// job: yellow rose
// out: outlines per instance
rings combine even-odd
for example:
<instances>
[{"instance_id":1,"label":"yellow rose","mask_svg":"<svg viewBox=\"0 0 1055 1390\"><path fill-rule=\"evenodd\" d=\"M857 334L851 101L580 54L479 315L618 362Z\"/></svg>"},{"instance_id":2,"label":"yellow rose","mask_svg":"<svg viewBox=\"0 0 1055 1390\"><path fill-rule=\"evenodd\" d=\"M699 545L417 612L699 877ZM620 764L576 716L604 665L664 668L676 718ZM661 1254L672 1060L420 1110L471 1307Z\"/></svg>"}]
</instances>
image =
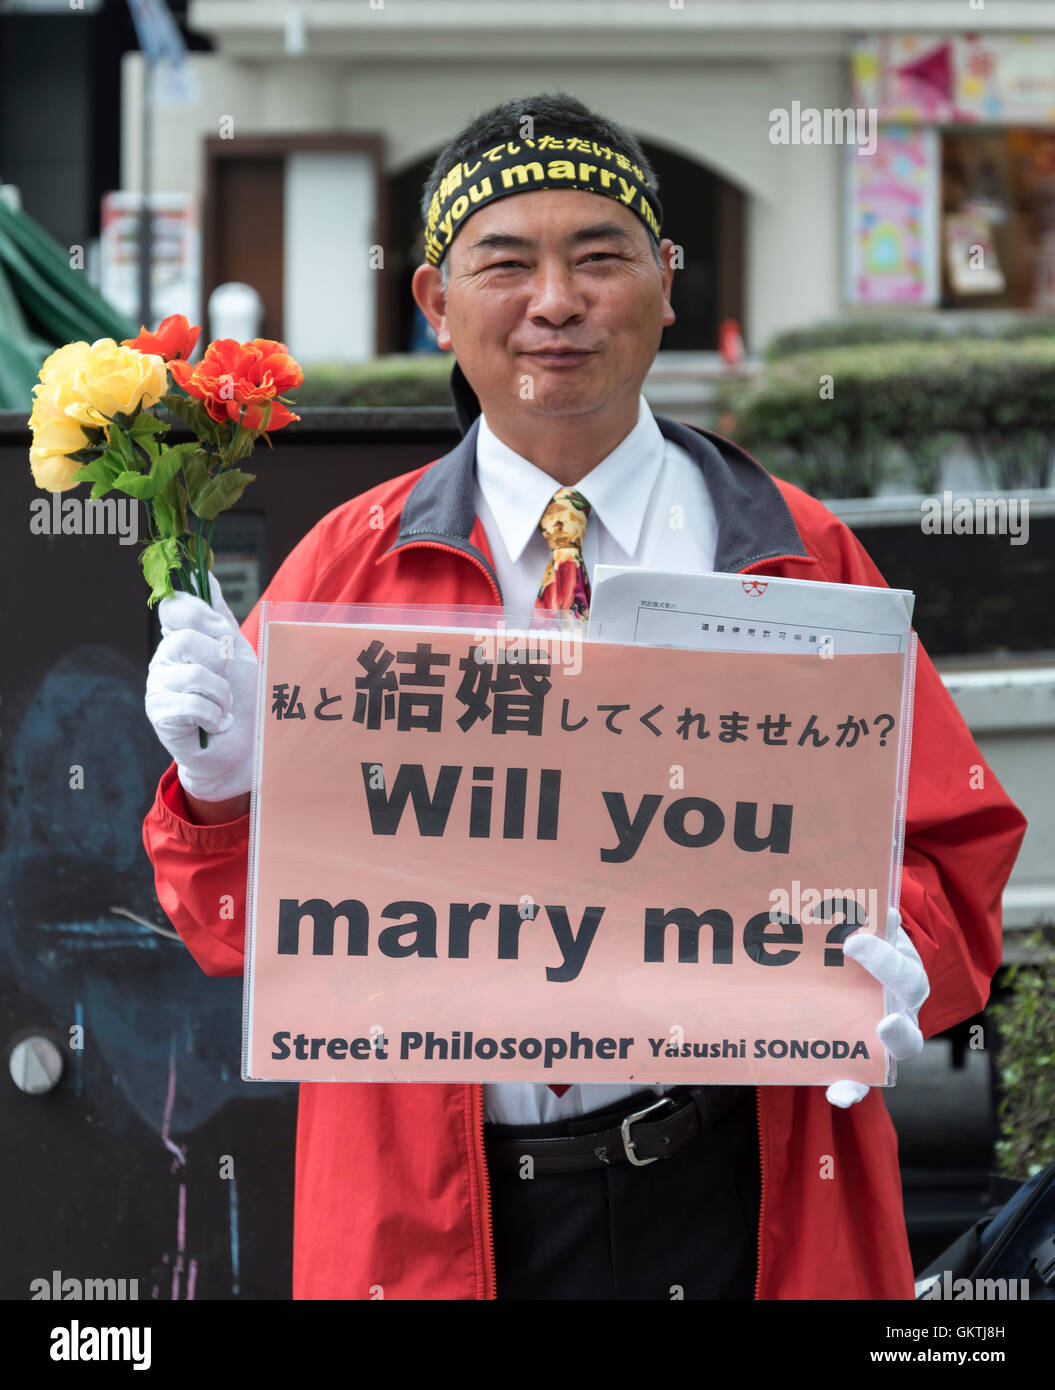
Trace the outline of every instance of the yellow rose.
<instances>
[{"instance_id":1,"label":"yellow rose","mask_svg":"<svg viewBox=\"0 0 1055 1390\"><path fill-rule=\"evenodd\" d=\"M81 467L80 463L69 458L60 452L39 448L35 443L29 450L30 464L35 484L40 488L52 492L61 492L77 486L79 481L72 475Z\"/></svg>"},{"instance_id":2,"label":"yellow rose","mask_svg":"<svg viewBox=\"0 0 1055 1390\"><path fill-rule=\"evenodd\" d=\"M33 440L29 455L31 468L36 486L49 491L63 491L77 485L73 475L81 465L67 456L85 447L88 442L81 426L68 412L68 407L77 404L70 377L59 370L47 370L59 354L52 354L40 372L48 378L34 387L34 401L29 422L33 432Z\"/></svg>"},{"instance_id":3,"label":"yellow rose","mask_svg":"<svg viewBox=\"0 0 1055 1390\"><path fill-rule=\"evenodd\" d=\"M73 400L66 408L66 414L86 425L102 425L119 412L130 416L140 407L147 408L159 401L169 388L167 369L163 358L119 345L111 338L96 340L74 371L72 381Z\"/></svg>"},{"instance_id":4,"label":"yellow rose","mask_svg":"<svg viewBox=\"0 0 1055 1390\"><path fill-rule=\"evenodd\" d=\"M72 378L77 367L83 362L90 352L90 345L84 341L78 341L61 346L45 360L39 371L40 384L34 387L34 394L50 385Z\"/></svg>"}]
</instances>

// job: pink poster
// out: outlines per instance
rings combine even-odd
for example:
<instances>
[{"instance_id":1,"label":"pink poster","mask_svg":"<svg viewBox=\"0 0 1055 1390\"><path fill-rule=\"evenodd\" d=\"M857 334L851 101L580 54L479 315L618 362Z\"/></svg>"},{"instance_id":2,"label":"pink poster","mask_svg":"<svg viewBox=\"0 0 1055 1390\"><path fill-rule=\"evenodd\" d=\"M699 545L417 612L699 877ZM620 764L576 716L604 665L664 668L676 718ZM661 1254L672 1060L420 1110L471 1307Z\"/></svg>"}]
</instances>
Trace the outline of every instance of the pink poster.
<instances>
[{"instance_id":1,"label":"pink poster","mask_svg":"<svg viewBox=\"0 0 1055 1390\"><path fill-rule=\"evenodd\" d=\"M956 47L954 39L931 35L906 34L861 37L854 42L851 64L853 106L875 110L880 121L914 121L947 122L955 119Z\"/></svg>"},{"instance_id":2,"label":"pink poster","mask_svg":"<svg viewBox=\"0 0 1055 1390\"><path fill-rule=\"evenodd\" d=\"M849 301L861 304L899 303L923 305L936 304L939 294L937 251L937 200L940 183L938 135L932 128L882 125L874 154L867 158L849 157L847 164L849 223Z\"/></svg>"},{"instance_id":3,"label":"pink poster","mask_svg":"<svg viewBox=\"0 0 1055 1390\"><path fill-rule=\"evenodd\" d=\"M243 1075L256 1080L824 1084L843 1077L883 1085L893 1076L874 1028L884 1012L882 987L840 949L849 930L884 933L891 884L903 655L732 654L563 640L531 645L513 635L268 620L264 632L249 894Z\"/></svg>"},{"instance_id":4,"label":"pink poster","mask_svg":"<svg viewBox=\"0 0 1055 1390\"><path fill-rule=\"evenodd\" d=\"M1049 34L1041 33L980 33L945 36L930 34L886 34L855 39L851 60L852 106L876 112L880 121L904 122L1048 125L1055 121L1055 43Z\"/></svg>"}]
</instances>

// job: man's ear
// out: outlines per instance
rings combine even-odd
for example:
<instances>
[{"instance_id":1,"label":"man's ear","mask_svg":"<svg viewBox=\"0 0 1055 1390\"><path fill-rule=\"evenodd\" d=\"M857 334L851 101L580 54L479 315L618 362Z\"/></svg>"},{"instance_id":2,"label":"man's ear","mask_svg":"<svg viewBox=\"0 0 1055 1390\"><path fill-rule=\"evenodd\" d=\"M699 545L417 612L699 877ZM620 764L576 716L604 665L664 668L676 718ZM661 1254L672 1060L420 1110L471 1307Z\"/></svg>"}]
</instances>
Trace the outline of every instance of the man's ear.
<instances>
[{"instance_id":1,"label":"man's ear","mask_svg":"<svg viewBox=\"0 0 1055 1390\"><path fill-rule=\"evenodd\" d=\"M665 238L660 242L659 251L660 268L664 302L663 325L668 326L674 323L676 318L671 302L672 283L675 270L673 253L675 249L675 244L670 238Z\"/></svg>"},{"instance_id":2,"label":"man's ear","mask_svg":"<svg viewBox=\"0 0 1055 1390\"><path fill-rule=\"evenodd\" d=\"M417 267L412 280L412 293L415 301L436 333L438 347L445 351L451 350L452 344L447 326L446 313L446 297L439 268L427 263Z\"/></svg>"}]
</instances>

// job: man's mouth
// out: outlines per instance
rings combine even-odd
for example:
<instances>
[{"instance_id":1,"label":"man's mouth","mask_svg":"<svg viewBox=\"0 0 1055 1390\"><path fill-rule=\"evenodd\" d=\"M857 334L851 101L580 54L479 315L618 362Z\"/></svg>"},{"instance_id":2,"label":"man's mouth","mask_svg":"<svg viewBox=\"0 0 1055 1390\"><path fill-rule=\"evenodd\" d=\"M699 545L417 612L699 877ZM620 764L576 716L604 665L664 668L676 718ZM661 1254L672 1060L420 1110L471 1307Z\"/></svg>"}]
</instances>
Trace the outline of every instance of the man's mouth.
<instances>
[{"instance_id":1,"label":"man's mouth","mask_svg":"<svg viewBox=\"0 0 1055 1390\"><path fill-rule=\"evenodd\" d=\"M543 348L532 350L525 350L523 354L545 363L564 363L569 364L583 360L592 354L592 350L556 347L554 348Z\"/></svg>"}]
</instances>

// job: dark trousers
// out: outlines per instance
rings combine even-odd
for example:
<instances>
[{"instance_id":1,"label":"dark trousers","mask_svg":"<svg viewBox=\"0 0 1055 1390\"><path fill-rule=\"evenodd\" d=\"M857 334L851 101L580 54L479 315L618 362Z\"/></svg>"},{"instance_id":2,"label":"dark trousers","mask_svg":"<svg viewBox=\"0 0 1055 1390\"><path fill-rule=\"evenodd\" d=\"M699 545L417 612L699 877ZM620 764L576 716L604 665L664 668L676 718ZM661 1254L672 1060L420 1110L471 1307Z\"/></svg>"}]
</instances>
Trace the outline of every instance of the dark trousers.
<instances>
[{"instance_id":1,"label":"dark trousers","mask_svg":"<svg viewBox=\"0 0 1055 1390\"><path fill-rule=\"evenodd\" d=\"M754 1087L747 1087L740 1101L704 1133L696 1136L674 1155L642 1167L620 1162L582 1171L520 1177L521 1165L488 1151L498 1299L567 1300L612 1299L647 1300L725 1300L754 1298L761 1187ZM485 1124L485 1137L547 1137L599 1130L656 1100L652 1092L644 1092L623 1104L573 1119L528 1128Z\"/></svg>"}]
</instances>

